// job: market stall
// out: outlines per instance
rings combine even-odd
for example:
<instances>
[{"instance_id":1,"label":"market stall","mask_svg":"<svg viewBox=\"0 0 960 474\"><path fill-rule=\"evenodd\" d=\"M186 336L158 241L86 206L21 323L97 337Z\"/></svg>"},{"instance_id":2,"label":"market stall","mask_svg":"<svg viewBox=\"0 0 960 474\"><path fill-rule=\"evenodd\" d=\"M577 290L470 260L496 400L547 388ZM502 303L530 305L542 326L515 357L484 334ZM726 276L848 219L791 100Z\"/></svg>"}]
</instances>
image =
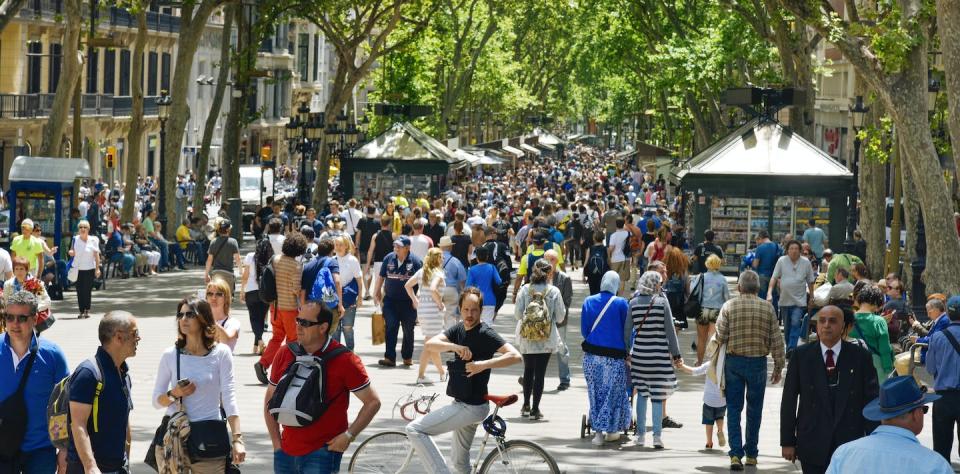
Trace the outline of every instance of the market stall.
<instances>
[{"instance_id":1,"label":"market stall","mask_svg":"<svg viewBox=\"0 0 960 474\"><path fill-rule=\"evenodd\" d=\"M811 218L825 230L832 246L843 242L847 209L846 200L852 174L839 162L789 129L776 123L760 123L755 119L674 169L671 178L693 197L694 215L693 230L687 235L696 243L701 242L704 229L711 228L716 234L715 242L724 250L724 271L736 271L741 259L755 243L757 232L767 230L773 240L778 242L784 235L801 236Z\"/></svg>"},{"instance_id":2,"label":"market stall","mask_svg":"<svg viewBox=\"0 0 960 474\"><path fill-rule=\"evenodd\" d=\"M428 190L431 195L439 195L446 187L446 178L449 172L470 166L470 162L460 157L452 150L407 122L398 123L354 152L351 158L341 161L341 181L345 197L361 196L368 192L378 193L382 191L387 196L401 192L412 194L422 190Z\"/></svg>"},{"instance_id":3,"label":"market stall","mask_svg":"<svg viewBox=\"0 0 960 474\"><path fill-rule=\"evenodd\" d=\"M74 205L75 191L80 179L92 177L87 160L75 159L19 156L12 163L9 174L10 186L8 201L10 209L10 233L19 232L19 226L23 219L28 218L41 226L49 247L60 246L58 258L63 258L68 247L62 244L65 238L69 239L71 231L70 212Z\"/></svg>"}]
</instances>

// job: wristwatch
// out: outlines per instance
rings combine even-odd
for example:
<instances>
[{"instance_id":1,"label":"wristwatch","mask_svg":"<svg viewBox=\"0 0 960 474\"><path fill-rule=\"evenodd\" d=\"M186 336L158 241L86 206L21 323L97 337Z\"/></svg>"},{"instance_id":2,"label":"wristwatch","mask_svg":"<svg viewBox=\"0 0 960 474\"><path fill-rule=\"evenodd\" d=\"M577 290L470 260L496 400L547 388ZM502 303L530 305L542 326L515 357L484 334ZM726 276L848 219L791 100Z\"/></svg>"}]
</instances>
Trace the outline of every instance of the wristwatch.
<instances>
[{"instance_id":1,"label":"wristwatch","mask_svg":"<svg viewBox=\"0 0 960 474\"><path fill-rule=\"evenodd\" d=\"M345 433L348 437L350 442L352 442L356 439L356 435L352 434L349 430L345 430L344 435Z\"/></svg>"}]
</instances>

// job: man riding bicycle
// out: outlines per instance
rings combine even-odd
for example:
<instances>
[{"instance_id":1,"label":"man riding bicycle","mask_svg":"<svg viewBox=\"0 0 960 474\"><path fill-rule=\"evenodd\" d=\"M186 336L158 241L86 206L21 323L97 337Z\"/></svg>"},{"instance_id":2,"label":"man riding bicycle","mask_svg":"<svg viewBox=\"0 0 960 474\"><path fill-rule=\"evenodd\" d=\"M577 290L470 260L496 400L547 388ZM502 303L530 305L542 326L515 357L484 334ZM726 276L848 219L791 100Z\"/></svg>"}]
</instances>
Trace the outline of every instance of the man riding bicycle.
<instances>
[{"instance_id":1,"label":"man riding bicycle","mask_svg":"<svg viewBox=\"0 0 960 474\"><path fill-rule=\"evenodd\" d=\"M481 293L476 287L468 287L460 294L459 305L462 321L426 342L424 350L456 353L456 358L448 363L448 379L447 394L455 399L452 403L408 424L405 429L410 441L428 472L437 473L447 473L451 471L431 436L453 431L454 435L451 451L452 463L456 472L467 474L470 470L470 448L479 423L487 417L490 408L485 398L490 375L489 369L505 367L522 361L521 355L511 344L507 343L489 326L480 320L483 298Z\"/></svg>"}]
</instances>

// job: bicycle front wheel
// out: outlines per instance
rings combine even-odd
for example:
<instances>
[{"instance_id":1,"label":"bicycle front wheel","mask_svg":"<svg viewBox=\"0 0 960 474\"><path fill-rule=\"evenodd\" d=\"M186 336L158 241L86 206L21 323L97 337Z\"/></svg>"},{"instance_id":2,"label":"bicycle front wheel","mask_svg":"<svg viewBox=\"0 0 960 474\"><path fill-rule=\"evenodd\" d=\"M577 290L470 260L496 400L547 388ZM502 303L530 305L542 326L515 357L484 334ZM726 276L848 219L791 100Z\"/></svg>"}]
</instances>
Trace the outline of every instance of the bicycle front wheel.
<instances>
[{"instance_id":1,"label":"bicycle front wheel","mask_svg":"<svg viewBox=\"0 0 960 474\"><path fill-rule=\"evenodd\" d=\"M556 462L548 452L535 443L523 440L511 440L504 443L501 449L494 449L485 459L479 471L480 474L490 473L495 474L537 474L542 473L559 474L560 470Z\"/></svg>"},{"instance_id":2,"label":"bicycle front wheel","mask_svg":"<svg viewBox=\"0 0 960 474\"><path fill-rule=\"evenodd\" d=\"M348 469L348 473L401 474L420 474L425 472L414 454L413 448L406 434L400 431L387 431L376 434L363 442L352 456Z\"/></svg>"}]
</instances>

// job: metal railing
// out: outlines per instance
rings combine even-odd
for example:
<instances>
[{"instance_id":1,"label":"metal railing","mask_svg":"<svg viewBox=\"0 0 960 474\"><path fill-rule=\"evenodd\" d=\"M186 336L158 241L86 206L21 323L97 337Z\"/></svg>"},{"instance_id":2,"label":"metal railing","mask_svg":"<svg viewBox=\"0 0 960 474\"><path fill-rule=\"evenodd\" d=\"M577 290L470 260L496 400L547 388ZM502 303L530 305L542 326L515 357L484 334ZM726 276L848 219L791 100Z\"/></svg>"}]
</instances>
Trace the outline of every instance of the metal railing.
<instances>
[{"instance_id":1,"label":"metal railing","mask_svg":"<svg viewBox=\"0 0 960 474\"><path fill-rule=\"evenodd\" d=\"M54 94L0 94L0 119L27 119L48 117L53 104ZM82 94L81 99L82 114L86 116L109 115L115 117L129 117L132 113L132 97L95 94ZM157 116L156 96L146 96L144 100L144 116ZM71 104L70 113L72 114L73 108Z\"/></svg>"},{"instance_id":2,"label":"metal railing","mask_svg":"<svg viewBox=\"0 0 960 474\"><path fill-rule=\"evenodd\" d=\"M20 18L43 18L52 19L59 15L64 15L63 0L30 0L19 12ZM137 19L125 9L113 6L109 8L109 12L98 12L99 26L117 26L137 29ZM180 33L180 21L178 16L154 12L147 12L147 29L154 32ZM90 19L90 9L88 4L83 4L82 13L85 18Z\"/></svg>"}]
</instances>

